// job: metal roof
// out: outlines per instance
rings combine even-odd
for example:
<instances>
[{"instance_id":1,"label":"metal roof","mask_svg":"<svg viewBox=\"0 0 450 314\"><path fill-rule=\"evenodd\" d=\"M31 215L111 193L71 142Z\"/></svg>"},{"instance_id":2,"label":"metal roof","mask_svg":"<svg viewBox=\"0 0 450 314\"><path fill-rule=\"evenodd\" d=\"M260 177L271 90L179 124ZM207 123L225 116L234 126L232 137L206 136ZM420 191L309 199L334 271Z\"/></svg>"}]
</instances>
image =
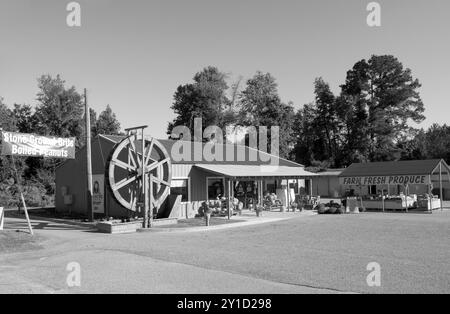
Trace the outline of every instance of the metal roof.
<instances>
[{"instance_id":1,"label":"metal roof","mask_svg":"<svg viewBox=\"0 0 450 314\"><path fill-rule=\"evenodd\" d=\"M303 178L315 176L315 174L307 171L300 167L274 166L264 165L260 166L252 165L228 165L206 164L195 164L194 166L207 171L213 173L217 175L224 176L232 178L261 178L266 177L289 178Z\"/></svg>"},{"instance_id":2,"label":"metal roof","mask_svg":"<svg viewBox=\"0 0 450 314\"><path fill-rule=\"evenodd\" d=\"M408 175L430 175L436 170L442 161L442 168L443 174L449 174L450 170L449 167L443 159L432 159L430 160L417 160L399 161L381 162L359 163L353 163L338 176L343 177L372 176Z\"/></svg>"},{"instance_id":3,"label":"metal roof","mask_svg":"<svg viewBox=\"0 0 450 314\"><path fill-rule=\"evenodd\" d=\"M303 167L303 165L299 164L277 156L249 147L240 145L228 144L214 144L217 146L221 145L224 153L228 150L233 150L233 158L228 160L224 157L222 161L218 160L211 161L201 160L202 161L195 160L194 151L194 142L188 142L184 141L183 143L188 143L191 147L191 155L189 160L176 161L172 157L172 164L222 164L253 165L270 164L274 158L277 160L280 166L295 167ZM172 150L173 145L179 141L164 139L156 139L162 144L169 154ZM117 144L127 136L107 135L100 135L100 138L103 137ZM244 151L242 160L237 157L237 153L238 147ZM251 153L257 153L258 157L257 160L253 160L249 157ZM201 150L203 151L205 144L201 142L202 146ZM269 161L261 161L262 157Z\"/></svg>"},{"instance_id":4,"label":"metal roof","mask_svg":"<svg viewBox=\"0 0 450 314\"><path fill-rule=\"evenodd\" d=\"M344 169L345 168L337 168L335 169L328 169L324 171L314 173L317 174L315 175L321 177L336 176L336 177L340 175Z\"/></svg>"}]
</instances>

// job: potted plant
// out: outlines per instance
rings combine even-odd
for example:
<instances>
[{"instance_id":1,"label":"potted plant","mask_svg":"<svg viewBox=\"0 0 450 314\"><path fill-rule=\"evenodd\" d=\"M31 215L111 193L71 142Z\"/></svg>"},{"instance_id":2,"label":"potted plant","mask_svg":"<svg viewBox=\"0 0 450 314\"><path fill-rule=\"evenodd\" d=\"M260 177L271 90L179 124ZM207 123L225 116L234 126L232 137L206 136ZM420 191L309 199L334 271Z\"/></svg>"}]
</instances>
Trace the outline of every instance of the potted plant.
<instances>
[{"instance_id":1,"label":"potted plant","mask_svg":"<svg viewBox=\"0 0 450 314\"><path fill-rule=\"evenodd\" d=\"M258 204L255 208L256 216L258 217L262 216L262 212L264 208L263 206L259 205Z\"/></svg>"},{"instance_id":2,"label":"potted plant","mask_svg":"<svg viewBox=\"0 0 450 314\"><path fill-rule=\"evenodd\" d=\"M296 204L298 203L292 202L290 208L291 206L292 212L295 212L297 208L298 205Z\"/></svg>"}]
</instances>

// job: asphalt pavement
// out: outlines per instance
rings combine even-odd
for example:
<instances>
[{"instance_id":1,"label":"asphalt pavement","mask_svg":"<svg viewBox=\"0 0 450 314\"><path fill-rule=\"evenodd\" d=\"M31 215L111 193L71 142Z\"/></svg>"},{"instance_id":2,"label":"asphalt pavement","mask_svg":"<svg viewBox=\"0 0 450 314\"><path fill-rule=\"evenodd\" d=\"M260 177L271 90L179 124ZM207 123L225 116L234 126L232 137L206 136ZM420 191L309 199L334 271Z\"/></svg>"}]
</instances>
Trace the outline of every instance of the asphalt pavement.
<instances>
[{"instance_id":1,"label":"asphalt pavement","mask_svg":"<svg viewBox=\"0 0 450 314\"><path fill-rule=\"evenodd\" d=\"M205 232L145 233L110 235L97 233L86 227L46 221L33 221L36 233L42 238L41 249L0 255L0 293L10 292L79 293L310 293L354 292L359 293L450 293L450 210L431 214L379 213L369 213L346 215L295 216L292 212L289 219L233 228ZM381 287L369 287L366 280L369 273L366 266L372 262L378 263L381 268ZM66 267L71 262L79 263L81 272L81 286L72 287L67 286L67 278L70 273ZM8 218L6 227L20 228L24 221L16 218Z\"/></svg>"}]
</instances>

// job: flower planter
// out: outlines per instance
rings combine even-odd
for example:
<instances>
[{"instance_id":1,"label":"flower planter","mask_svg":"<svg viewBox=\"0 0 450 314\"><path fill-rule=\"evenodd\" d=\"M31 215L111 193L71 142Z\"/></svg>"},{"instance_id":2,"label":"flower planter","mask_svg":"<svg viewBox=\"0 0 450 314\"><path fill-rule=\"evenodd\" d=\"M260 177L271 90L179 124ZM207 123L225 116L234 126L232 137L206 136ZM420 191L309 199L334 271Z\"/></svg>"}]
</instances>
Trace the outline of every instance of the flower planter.
<instances>
[{"instance_id":1,"label":"flower planter","mask_svg":"<svg viewBox=\"0 0 450 314\"><path fill-rule=\"evenodd\" d=\"M131 233L136 232L137 229L141 226L142 222L127 222L123 223L113 222L100 222L96 224L96 227L99 232L112 234Z\"/></svg>"}]
</instances>

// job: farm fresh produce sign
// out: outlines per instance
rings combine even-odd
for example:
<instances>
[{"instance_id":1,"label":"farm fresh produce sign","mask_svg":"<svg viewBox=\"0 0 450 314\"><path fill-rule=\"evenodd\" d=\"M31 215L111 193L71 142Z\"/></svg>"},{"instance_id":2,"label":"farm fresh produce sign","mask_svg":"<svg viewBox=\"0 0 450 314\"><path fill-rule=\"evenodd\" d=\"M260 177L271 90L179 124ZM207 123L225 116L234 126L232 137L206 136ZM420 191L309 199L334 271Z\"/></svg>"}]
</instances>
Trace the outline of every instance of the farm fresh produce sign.
<instances>
[{"instance_id":1,"label":"farm fresh produce sign","mask_svg":"<svg viewBox=\"0 0 450 314\"><path fill-rule=\"evenodd\" d=\"M24 156L41 157L55 158L74 159L75 157L75 138L66 138L42 136L31 134L20 133L3 131L1 134L1 142L2 146L1 153L3 155Z\"/></svg>"},{"instance_id":2,"label":"farm fresh produce sign","mask_svg":"<svg viewBox=\"0 0 450 314\"><path fill-rule=\"evenodd\" d=\"M348 177L343 177L339 178L340 184L345 185L388 185L386 184L395 185L420 184L423 185L430 184L429 176L425 175L394 175L392 176L370 176Z\"/></svg>"}]
</instances>

